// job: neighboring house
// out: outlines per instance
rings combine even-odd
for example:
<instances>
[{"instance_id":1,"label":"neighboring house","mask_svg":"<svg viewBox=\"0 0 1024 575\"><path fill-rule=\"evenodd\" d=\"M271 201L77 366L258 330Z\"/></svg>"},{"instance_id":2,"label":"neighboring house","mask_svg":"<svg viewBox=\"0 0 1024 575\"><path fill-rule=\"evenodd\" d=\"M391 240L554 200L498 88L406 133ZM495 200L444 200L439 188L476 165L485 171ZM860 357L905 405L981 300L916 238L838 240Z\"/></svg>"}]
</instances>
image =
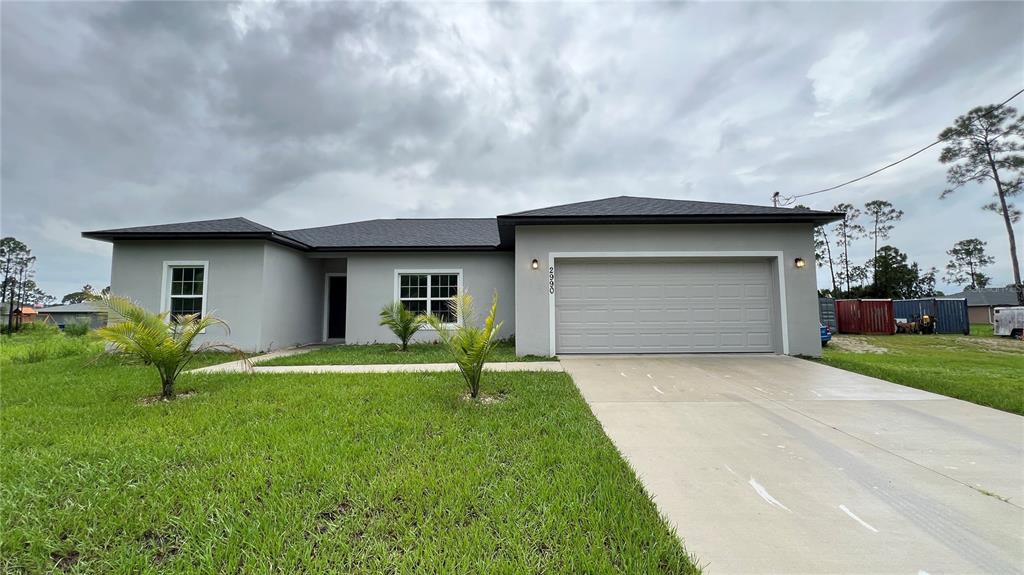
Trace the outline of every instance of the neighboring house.
<instances>
[{"instance_id":1,"label":"neighboring house","mask_svg":"<svg viewBox=\"0 0 1024 575\"><path fill-rule=\"evenodd\" d=\"M37 311L33 308L29 306L21 306L15 308L13 311L13 321L16 326L34 322L37 317Z\"/></svg>"},{"instance_id":2,"label":"neighboring house","mask_svg":"<svg viewBox=\"0 0 1024 575\"><path fill-rule=\"evenodd\" d=\"M1017 291L1011 286L1003 288L991 288L971 289L946 297L955 298L966 298L970 323L992 323L994 318L994 310L1001 307L1018 306Z\"/></svg>"},{"instance_id":3,"label":"neighboring house","mask_svg":"<svg viewBox=\"0 0 1024 575\"><path fill-rule=\"evenodd\" d=\"M397 299L420 312L447 314L447 300L461 289L474 295L482 314L495 290L500 294L498 317L505 322L502 337L514 335L518 354L744 352L821 355L813 237L814 226L841 219L841 214L800 209L633 197L617 197L532 210L485 219L398 219L365 221L281 232L242 218L214 220L86 232L84 237L113 242L111 292L130 297L148 309L217 314L231 326L230 336L213 329L205 337L254 351L319 341L358 343L394 341L392 333L377 324L379 308ZM425 329L418 339L433 339Z\"/></svg>"},{"instance_id":4,"label":"neighboring house","mask_svg":"<svg viewBox=\"0 0 1024 575\"><path fill-rule=\"evenodd\" d=\"M37 309L39 320L54 324L63 329L66 325L82 323L87 324L93 329L107 325L107 310L102 302L83 302L79 303L53 306Z\"/></svg>"}]
</instances>

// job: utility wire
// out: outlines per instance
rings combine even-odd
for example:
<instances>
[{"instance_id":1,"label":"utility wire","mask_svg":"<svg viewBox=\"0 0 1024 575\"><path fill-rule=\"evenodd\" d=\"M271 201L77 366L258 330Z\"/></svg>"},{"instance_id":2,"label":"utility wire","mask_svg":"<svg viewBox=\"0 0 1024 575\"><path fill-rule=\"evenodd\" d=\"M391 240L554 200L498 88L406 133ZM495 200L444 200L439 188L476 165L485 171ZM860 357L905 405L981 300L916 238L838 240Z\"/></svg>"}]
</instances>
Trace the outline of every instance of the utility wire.
<instances>
[{"instance_id":1,"label":"utility wire","mask_svg":"<svg viewBox=\"0 0 1024 575\"><path fill-rule=\"evenodd\" d=\"M918 150L900 159L862 176L847 181L834 186L806 193L785 197L782 201L782 205L788 205L797 199L830 191L861 181L906 161L947 140L938 139L937 140ZM1017 97L1024 93L1024 89L1021 89L995 107L989 113L995 112ZM780 201L778 193L773 195L773 204Z\"/></svg>"}]
</instances>

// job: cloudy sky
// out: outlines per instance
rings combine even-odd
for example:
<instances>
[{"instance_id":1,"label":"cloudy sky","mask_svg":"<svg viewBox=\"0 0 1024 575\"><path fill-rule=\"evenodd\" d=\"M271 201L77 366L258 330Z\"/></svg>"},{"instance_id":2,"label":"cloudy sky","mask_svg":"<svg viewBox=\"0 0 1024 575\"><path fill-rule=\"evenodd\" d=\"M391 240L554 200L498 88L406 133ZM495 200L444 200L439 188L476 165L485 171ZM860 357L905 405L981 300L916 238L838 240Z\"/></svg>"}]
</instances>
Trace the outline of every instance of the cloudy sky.
<instances>
[{"instance_id":1,"label":"cloudy sky","mask_svg":"<svg viewBox=\"0 0 1024 575\"><path fill-rule=\"evenodd\" d=\"M110 245L79 238L83 230L241 215L281 230L381 217L486 216L548 205L622 194L765 204L776 190L788 195L817 189L863 174L933 140L958 115L977 105L1000 102L1024 85L1024 3L573 4L173 3L2 3L2 233L26 241L38 257L38 278L44 289L59 297L85 283L108 285ZM908 213L890 241L924 266L943 266L953 241L976 236L987 241L998 262L990 271L999 285L1010 281L1006 234L999 216L979 210L991 191L972 186L941 202L944 174L936 148L886 173L836 192L808 198L814 209L887 198ZM859 260L870 255L866 239L855 251Z\"/></svg>"}]
</instances>

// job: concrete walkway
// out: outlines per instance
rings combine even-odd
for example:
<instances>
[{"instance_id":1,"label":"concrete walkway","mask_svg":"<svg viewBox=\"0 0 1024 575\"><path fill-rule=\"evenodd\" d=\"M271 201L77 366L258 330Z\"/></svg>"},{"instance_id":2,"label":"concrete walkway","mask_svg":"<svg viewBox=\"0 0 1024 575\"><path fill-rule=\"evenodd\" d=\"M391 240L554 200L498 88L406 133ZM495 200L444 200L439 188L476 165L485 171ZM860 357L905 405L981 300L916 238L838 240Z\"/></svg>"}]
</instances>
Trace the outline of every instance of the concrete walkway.
<instances>
[{"instance_id":1,"label":"concrete walkway","mask_svg":"<svg viewBox=\"0 0 1024 575\"><path fill-rule=\"evenodd\" d=\"M661 511L711 575L726 573L1022 573L1024 560L1024 417L789 357L781 356L565 357L560 358L607 433L635 470Z\"/></svg>"},{"instance_id":2,"label":"concrete walkway","mask_svg":"<svg viewBox=\"0 0 1024 575\"><path fill-rule=\"evenodd\" d=\"M292 348L273 352L250 358L246 361L234 361L190 370L189 373L238 373L269 374L294 373L364 373L435 372L458 371L458 366L454 363L390 364L356 365L303 365L267 366L258 364L272 359L305 353L317 348L314 346L302 348ZM528 371L562 372L563 368L558 361L540 361L538 362L496 362L484 364L484 371L505 372Z\"/></svg>"}]
</instances>

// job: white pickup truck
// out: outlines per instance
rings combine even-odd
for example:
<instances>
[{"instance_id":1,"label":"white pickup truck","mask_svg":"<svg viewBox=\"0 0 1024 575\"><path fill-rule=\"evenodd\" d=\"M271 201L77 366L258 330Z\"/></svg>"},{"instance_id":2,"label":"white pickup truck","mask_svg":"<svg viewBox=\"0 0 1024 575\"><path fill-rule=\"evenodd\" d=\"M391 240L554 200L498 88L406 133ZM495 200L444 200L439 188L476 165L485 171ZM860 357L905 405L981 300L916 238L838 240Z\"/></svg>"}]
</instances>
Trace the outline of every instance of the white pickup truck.
<instances>
[{"instance_id":1,"label":"white pickup truck","mask_svg":"<svg viewBox=\"0 0 1024 575\"><path fill-rule=\"evenodd\" d=\"M994 317L993 321L994 335L1001 336L1010 336L1019 339L1024 339L1024 306L1017 306L1015 307L998 308L994 310Z\"/></svg>"}]
</instances>

